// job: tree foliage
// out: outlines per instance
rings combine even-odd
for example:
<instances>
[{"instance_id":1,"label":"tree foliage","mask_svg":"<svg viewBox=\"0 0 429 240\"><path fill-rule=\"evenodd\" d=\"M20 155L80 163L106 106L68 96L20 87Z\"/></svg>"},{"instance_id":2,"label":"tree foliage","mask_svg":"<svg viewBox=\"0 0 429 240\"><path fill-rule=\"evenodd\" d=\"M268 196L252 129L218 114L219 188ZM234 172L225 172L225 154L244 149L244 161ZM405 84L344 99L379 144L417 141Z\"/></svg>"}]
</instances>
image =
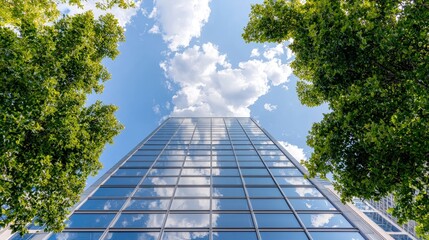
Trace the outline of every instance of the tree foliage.
<instances>
[{"instance_id":1,"label":"tree foliage","mask_svg":"<svg viewBox=\"0 0 429 240\"><path fill-rule=\"evenodd\" d=\"M46 0L21 2L3 0L0 9L0 134L0 196L1 208L0 226L4 227L9 225L12 231L26 232L26 225L34 220L39 225L46 225L46 231L61 231L64 227L64 220L69 213L69 209L78 201L88 176L93 175L102 167L98 159L106 143L111 143L113 138L123 127L114 116L116 107L112 105L104 105L98 101L91 105L86 105L86 95L95 92L100 93L103 88L103 82L111 77L101 62L104 57L114 58L118 54L117 43L124 40L123 31L114 17L110 13L95 20L92 11L55 20L50 16L58 16L53 1ZM43 11L43 3L47 9Z\"/></svg>"},{"instance_id":2,"label":"tree foliage","mask_svg":"<svg viewBox=\"0 0 429 240\"><path fill-rule=\"evenodd\" d=\"M334 185L341 194L343 201L349 201L352 197L378 199L391 193L395 196L396 205L393 210L393 215L404 221L412 219L419 223L418 230L422 236L429 233L429 4L423 0L367 0L363 1L345 0L309 0L305 1L293 0L265 0L263 4L252 5L249 24L244 29L243 37L246 41L269 42L280 42L290 39L294 40L290 46L296 57L292 65L294 72L300 79L297 84L298 95L302 103L308 106L317 106L324 102L328 103L332 112L325 114L321 122L314 124L307 140L308 145L314 148L314 152L306 165L312 178L317 175L324 177L331 171L335 181Z\"/></svg>"}]
</instances>

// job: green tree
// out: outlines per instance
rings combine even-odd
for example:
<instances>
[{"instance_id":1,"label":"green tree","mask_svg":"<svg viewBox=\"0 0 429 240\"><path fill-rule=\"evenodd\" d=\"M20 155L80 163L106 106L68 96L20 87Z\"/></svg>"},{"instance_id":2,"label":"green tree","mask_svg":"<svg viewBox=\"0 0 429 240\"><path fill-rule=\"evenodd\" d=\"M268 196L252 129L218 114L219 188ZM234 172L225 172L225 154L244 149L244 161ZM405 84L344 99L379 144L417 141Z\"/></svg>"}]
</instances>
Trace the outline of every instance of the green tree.
<instances>
[{"instance_id":1,"label":"green tree","mask_svg":"<svg viewBox=\"0 0 429 240\"><path fill-rule=\"evenodd\" d=\"M13 231L25 233L27 224L34 220L38 225L46 225L46 231L61 231L64 227L64 220L69 213L69 209L78 201L88 176L96 174L101 167L99 157L106 143L110 143L123 127L114 116L116 107L112 105L104 105L98 101L90 106L86 105L86 96L94 92L99 94L103 88L103 82L111 77L101 62L106 57L113 58L118 54L117 43L124 40L123 30L111 13L94 20L92 11L70 17L66 16L58 20L49 17L59 15L50 3L54 1L3 1L0 8L0 150L0 196L1 208L0 227L10 226ZM42 12L40 3L46 2L47 12ZM22 9L28 9L29 14L20 13ZM14 8L22 5L21 10Z\"/></svg>"},{"instance_id":2,"label":"green tree","mask_svg":"<svg viewBox=\"0 0 429 240\"><path fill-rule=\"evenodd\" d=\"M345 0L309 0L305 1L293 0L265 0L263 4L253 5L248 24L244 30L243 37L246 41L269 42L279 42L294 39L290 46L296 57L292 65L294 72L300 79L297 84L298 95L302 103L308 106L315 106L325 103L329 104L331 112L326 114L321 122L314 124L307 140L308 145L315 149L308 162L304 163L308 169L311 177L318 175L325 177L327 173L332 172L335 181L334 186L341 194L343 201L349 201L353 197L378 199L391 193L395 196L396 205L393 209L393 215L404 221L412 219L419 223L418 230L422 236L429 234L429 3L424 0L367 0L363 1Z\"/></svg>"}]
</instances>

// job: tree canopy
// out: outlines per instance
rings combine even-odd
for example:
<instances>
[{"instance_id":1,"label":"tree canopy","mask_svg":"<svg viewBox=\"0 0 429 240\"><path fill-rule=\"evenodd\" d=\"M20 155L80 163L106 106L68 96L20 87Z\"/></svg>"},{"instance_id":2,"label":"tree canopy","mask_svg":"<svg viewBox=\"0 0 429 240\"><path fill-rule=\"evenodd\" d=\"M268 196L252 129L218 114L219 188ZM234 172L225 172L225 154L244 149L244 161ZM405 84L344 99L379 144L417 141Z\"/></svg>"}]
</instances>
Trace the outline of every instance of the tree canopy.
<instances>
[{"instance_id":1,"label":"tree canopy","mask_svg":"<svg viewBox=\"0 0 429 240\"><path fill-rule=\"evenodd\" d=\"M82 14L60 18L54 1L45 0L33 1L14 1L0 0L0 144L0 196L1 208L0 227L8 226L15 232L25 233L27 224L33 221L38 225L46 225L46 231L61 231L64 227L64 221L73 205L78 201L83 190L88 176L96 174L101 167L99 157L106 143L110 143L123 127L114 116L116 107L112 105L105 105L98 101L90 105L86 103L86 96L94 92L99 93L103 90L103 82L111 77L101 62L105 57L114 58L118 55L117 43L124 40L123 30L113 15L107 14L96 19L90 11ZM78 4L80 1L69 1ZM122 1L107 1L119 3Z\"/></svg>"},{"instance_id":2,"label":"tree canopy","mask_svg":"<svg viewBox=\"0 0 429 240\"><path fill-rule=\"evenodd\" d=\"M243 37L246 41L267 42L280 42L293 39L293 43L289 46L296 56L292 66L295 74L298 78L297 90L300 101L307 106L315 106L325 103L329 104L331 111L325 115L322 121L314 124L307 138L307 144L315 149L306 165L312 178L317 175L324 177L331 171L335 181L334 186L340 193L343 201L347 201L355 197L376 200L393 193L396 203L392 213L403 222L411 219L419 222L417 231L428 239L429 227L429 4L423 0L386 0L382 1L324 0L265 0L263 4L253 5L248 24L244 30Z\"/></svg>"}]
</instances>

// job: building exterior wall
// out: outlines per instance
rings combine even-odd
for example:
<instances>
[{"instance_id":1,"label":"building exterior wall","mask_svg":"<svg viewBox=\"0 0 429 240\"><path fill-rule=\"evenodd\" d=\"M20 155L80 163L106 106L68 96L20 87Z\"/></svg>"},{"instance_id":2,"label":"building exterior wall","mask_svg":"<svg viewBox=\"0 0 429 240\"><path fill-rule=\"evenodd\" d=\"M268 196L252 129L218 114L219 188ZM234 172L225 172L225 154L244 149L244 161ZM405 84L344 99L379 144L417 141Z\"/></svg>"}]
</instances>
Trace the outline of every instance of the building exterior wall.
<instances>
[{"instance_id":1,"label":"building exterior wall","mask_svg":"<svg viewBox=\"0 0 429 240\"><path fill-rule=\"evenodd\" d=\"M157 129L85 192L80 203L76 205L64 231L56 234L42 233L32 230L32 234L25 236L29 239L139 239L174 240L178 239L235 240L278 240L291 239L342 240L384 239L369 228L357 217L336 199L317 180L304 178L305 169L263 129L252 118L169 118ZM22 239L14 235L11 239Z\"/></svg>"}]
</instances>

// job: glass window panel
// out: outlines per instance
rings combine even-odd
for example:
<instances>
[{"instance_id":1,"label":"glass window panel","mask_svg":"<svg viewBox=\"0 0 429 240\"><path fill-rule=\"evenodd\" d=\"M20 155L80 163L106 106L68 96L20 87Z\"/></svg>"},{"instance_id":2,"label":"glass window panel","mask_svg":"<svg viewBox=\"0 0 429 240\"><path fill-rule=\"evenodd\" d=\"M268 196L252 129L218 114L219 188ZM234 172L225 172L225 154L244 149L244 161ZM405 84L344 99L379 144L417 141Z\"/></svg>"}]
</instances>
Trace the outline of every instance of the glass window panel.
<instances>
[{"instance_id":1,"label":"glass window panel","mask_svg":"<svg viewBox=\"0 0 429 240\"><path fill-rule=\"evenodd\" d=\"M230 144L230 141L228 140L217 140L213 139L212 142L212 144Z\"/></svg>"},{"instance_id":2,"label":"glass window panel","mask_svg":"<svg viewBox=\"0 0 429 240\"><path fill-rule=\"evenodd\" d=\"M190 149L188 153L188 155L210 155L211 153L211 151L209 150L192 150Z\"/></svg>"},{"instance_id":3,"label":"glass window panel","mask_svg":"<svg viewBox=\"0 0 429 240\"><path fill-rule=\"evenodd\" d=\"M52 234L49 238L49 240L65 240L63 239L72 240L98 240L101 236L104 233L102 232L72 232L62 231L64 232Z\"/></svg>"},{"instance_id":4,"label":"glass window panel","mask_svg":"<svg viewBox=\"0 0 429 240\"><path fill-rule=\"evenodd\" d=\"M215 155L219 155L217 156L222 155L232 155L234 154L232 150L212 150L212 154Z\"/></svg>"},{"instance_id":5,"label":"glass window panel","mask_svg":"<svg viewBox=\"0 0 429 240\"><path fill-rule=\"evenodd\" d=\"M334 239L349 240L366 240L357 232L310 232L311 237L312 235L313 240L330 240Z\"/></svg>"},{"instance_id":6,"label":"glass window panel","mask_svg":"<svg viewBox=\"0 0 429 240\"><path fill-rule=\"evenodd\" d=\"M32 239L38 236L38 234L34 234L32 233L28 234L24 234L22 237L20 234L17 233L15 234L10 238L7 240L27 240Z\"/></svg>"},{"instance_id":7,"label":"glass window panel","mask_svg":"<svg viewBox=\"0 0 429 240\"><path fill-rule=\"evenodd\" d=\"M258 213L254 215L256 216L256 218L259 228L299 228L300 226L297 220L293 214L274 214Z\"/></svg>"},{"instance_id":8,"label":"glass window panel","mask_svg":"<svg viewBox=\"0 0 429 240\"><path fill-rule=\"evenodd\" d=\"M224 213L222 214L212 214L212 224L214 228L252 228L253 224L252 219L250 214L232 214Z\"/></svg>"},{"instance_id":9,"label":"glass window panel","mask_svg":"<svg viewBox=\"0 0 429 240\"><path fill-rule=\"evenodd\" d=\"M245 184L248 185L273 185L275 184L271 177L244 177Z\"/></svg>"},{"instance_id":10,"label":"glass window panel","mask_svg":"<svg viewBox=\"0 0 429 240\"><path fill-rule=\"evenodd\" d=\"M210 220L209 219L210 215L208 214L180 214L170 213L167 218L166 224L165 227L168 228L205 228L209 227Z\"/></svg>"},{"instance_id":11,"label":"glass window panel","mask_svg":"<svg viewBox=\"0 0 429 240\"><path fill-rule=\"evenodd\" d=\"M271 145L255 145L255 148L258 149L277 149L279 148L275 145L269 144Z\"/></svg>"},{"instance_id":12,"label":"glass window panel","mask_svg":"<svg viewBox=\"0 0 429 240\"><path fill-rule=\"evenodd\" d=\"M179 180L179 185L210 185L210 177L181 177Z\"/></svg>"},{"instance_id":13,"label":"glass window panel","mask_svg":"<svg viewBox=\"0 0 429 240\"><path fill-rule=\"evenodd\" d=\"M182 170L181 175L182 176L188 175L203 176L210 176L210 168L186 168Z\"/></svg>"},{"instance_id":14,"label":"glass window panel","mask_svg":"<svg viewBox=\"0 0 429 240\"><path fill-rule=\"evenodd\" d=\"M275 177L276 181L281 185L311 185L310 181L309 181L303 177Z\"/></svg>"},{"instance_id":15,"label":"glass window panel","mask_svg":"<svg viewBox=\"0 0 429 240\"><path fill-rule=\"evenodd\" d=\"M250 161L248 162L244 161L240 161L239 165L241 166L239 167L264 167L264 163L263 165L262 161Z\"/></svg>"},{"instance_id":16,"label":"glass window panel","mask_svg":"<svg viewBox=\"0 0 429 240\"><path fill-rule=\"evenodd\" d=\"M81 210L119 210L125 202L125 200L121 200L103 199L89 199L78 209Z\"/></svg>"},{"instance_id":17,"label":"glass window panel","mask_svg":"<svg viewBox=\"0 0 429 240\"><path fill-rule=\"evenodd\" d=\"M190 145L190 149L201 150L209 150L211 149L211 145L207 144L205 145Z\"/></svg>"},{"instance_id":18,"label":"glass window panel","mask_svg":"<svg viewBox=\"0 0 429 240\"><path fill-rule=\"evenodd\" d=\"M271 168L270 170L274 176L303 176L303 175L298 169L294 168Z\"/></svg>"},{"instance_id":19,"label":"glass window panel","mask_svg":"<svg viewBox=\"0 0 429 240\"><path fill-rule=\"evenodd\" d=\"M138 155L134 155L130 157L128 161L148 161L152 162L157 159L158 156L146 156Z\"/></svg>"},{"instance_id":20,"label":"glass window panel","mask_svg":"<svg viewBox=\"0 0 429 240\"><path fill-rule=\"evenodd\" d=\"M186 167L210 167L210 162L198 162L190 161L186 161L184 165Z\"/></svg>"},{"instance_id":21,"label":"glass window panel","mask_svg":"<svg viewBox=\"0 0 429 240\"><path fill-rule=\"evenodd\" d=\"M276 161L272 162L270 161L266 161L267 166L271 168L274 167L294 167L296 166L289 161L285 160L283 161Z\"/></svg>"},{"instance_id":22,"label":"glass window panel","mask_svg":"<svg viewBox=\"0 0 429 240\"><path fill-rule=\"evenodd\" d=\"M159 161L155 163L154 167L181 167L183 165L183 161Z\"/></svg>"},{"instance_id":23,"label":"glass window panel","mask_svg":"<svg viewBox=\"0 0 429 240\"><path fill-rule=\"evenodd\" d=\"M239 172L237 168L212 168L212 175L215 176L239 176Z\"/></svg>"},{"instance_id":24,"label":"glass window panel","mask_svg":"<svg viewBox=\"0 0 429 240\"><path fill-rule=\"evenodd\" d=\"M226 162L224 161L219 162L217 161L213 161L212 164L213 167L236 167L237 165L238 164L234 161L230 161Z\"/></svg>"},{"instance_id":25,"label":"glass window panel","mask_svg":"<svg viewBox=\"0 0 429 240\"><path fill-rule=\"evenodd\" d=\"M147 211L156 210L167 210L169 205L170 200L160 199L154 199L140 200L134 199L136 200L131 200L127 207L126 206L126 210L149 210Z\"/></svg>"},{"instance_id":26,"label":"glass window panel","mask_svg":"<svg viewBox=\"0 0 429 240\"><path fill-rule=\"evenodd\" d=\"M304 232L260 232L262 239L263 240L304 240L308 240L308 238ZM333 238L329 240L333 240L337 238Z\"/></svg>"},{"instance_id":27,"label":"glass window panel","mask_svg":"<svg viewBox=\"0 0 429 240\"><path fill-rule=\"evenodd\" d=\"M146 145L142 146L139 150L154 149L163 149L164 147L164 145Z\"/></svg>"},{"instance_id":28,"label":"glass window panel","mask_svg":"<svg viewBox=\"0 0 429 240\"><path fill-rule=\"evenodd\" d=\"M162 151L160 150L139 150L133 155L160 155L158 154Z\"/></svg>"},{"instance_id":29,"label":"glass window panel","mask_svg":"<svg viewBox=\"0 0 429 240\"><path fill-rule=\"evenodd\" d=\"M171 210L210 210L210 199L174 199L171 208Z\"/></svg>"},{"instance_id":30,"label":"glass window panel","mask_svg":"<svg viewBox=\"0 0 429 240\"><path fill-rule=\"evenodd\" d=\"M278 156L274 156L264 155L265 156L261 156L263 160L268 161L276 161L289 160L286 156L282 155Z\"/></svg>"},{"instance_id":31,"label":"glass window panel","mask_svg":"<svg viewBox=\"0 0 429 240\"><path fill-rule=\"evenodd\" d=\"M250 209L248 207L247 200L245 199L213 199L213 210L246 210Z\"/></svg>"},{"instance_id":32,"label":"glass window panel","mask_svg":"<svg viewBox=\"0 0 429 240\"><path fill-rule=\"evenodd\" d=\"M145 169L126 169L120 168L112 175L115 176L144 176L148 170L149 169L143 168Z\"/></svg>"},{"instance_id":33,"label":"glass window panel","mask_svg":"<svg viewBox=\"0 0 429 240\"><path fill-rule=\"evenodd\" d=\"M275 144L271 141L269 140L256 140L252 142L255 144L270 145L271 145Z\"/></svg>"},{"instance_id":34,"label":"glass window panel","mask_svg":"<svg viewBox=\"0 0 429 240\"><path fill-rule=\"evenodd\" d=\"M142 178L140 177L111 177L102 185L128 185L135 186L140 182Z\"/></svg>"},{"instance_id":35,"label":"glass window panel","mask_svg":"<svg viewBox=\"0 0 429 240\"><path fill-rule=\"evenodd\" d=\"M161 155L158 160L164 161L165 160L177 161L184 160L185 158L185 157L183 154L182 156L178 155Z\"/></svg>"},{"instance_id":36,"label":"glass window panel","mask_svg":"<svg viewBox=\"0 0 429 240\"><path fill-rule=\"evenodd\" d=\"M390 234L391 237L396 240L415 240L410 237L404 234Z\"/></svg>"},{"instance_id":37,"label":"glass window panel","mask_svg":"<svg viewBox=\"0 0 429 240\"><path fill-rule=\"evenodd\" d=\"M316 188L306 187L287 187L281 189L283 190L283 191L287 197L323 197L323 196Z\"/></svg>"},{"instance_id":38,"label":"glass window panel","mask_svg":"<svg viewBox=\"0 0 429 240\"><path fill-rule=\"evenodd\" d=\"M174 189L175 188L167 187L155 187L151 188L147 187L142 187L141 189L140 187L134 195L134 197L171 197L173 193Z\"/></svg>"},{"instance_id":39,"label":"glass window panel","mask_svg":"<svg viewBox=\"0 0 429 240\"><path fill-rule=\"evenodd\" d=\"M114 218L115 214L108 213L108 214L99 213L93 214L84 214L74 213L66 223L67 228L106 228L112 220Z\"/></svg>"},{"instance_id":40,"label":"glass window panel","mask_svg":"<svg viewBox=\"0 0 429 240\"><path fill-rule=\"evenodd\" d=\"M179 168L168 168L164 169L160 168L155 169L155 168L151 170L149 174L151 176L157 175L158 176L174 175L178 175L179 174L181 169Z\"/></svg>"},{"instance_id":41,"label":"glass window panel","mask_svg":"<svg viewBox=\"0 0 429 240\"><path fill-rule=\"evenodd\" d=\"M385 231L388 232L400 232L400 230L393 225L383 217L379 214L375 212L365 212L363 213L367 216L379 226Z\"/></svg>"},{"instance_id":42,"label":"glass window panel","mask_svg":"<svg viewBox=\"0 0 429 240\"><path fill-rule=\"evenodd\" d=\"M235 144L234 149L239 150L254 150L253 146L251 145L236 145Z\"/></svg>"},{"instance_id":43,"label":"glass window panel","mask_svg":"<svg viewBox=\"0 0 429 240\"><path fill-rule=\"evenodd\" d=\"M167 185L175 185L177 181L177 177L148 177L144 179L143 184L144 185L158 186Z\"/></svg>"},{"instance_id":44,"label":"glass window panel","mask_svg":"<svg viewBox=\"0 0 429 240\"><path fill-rule=\"evenodd\" d=\"M216 155L212 156L213 161L235 161L235 157L232 155Z\"/></svg>"},{"instance_id":45,"label":"glass window panel","mask_svg":"<svg viewBox=\"0 0 429 240\"><path fill-rule=\"evenodd\" d=\"M116 228L159 228L162 226L165 215L166 214L142 214L126 213L122 213L119 217L119 218L116 222L113 227Z\"/></svg>"},{"instance_id":46,"label":"glass window panel","mask_svg":"<svg viewBox=\"0 0 429 240\"><path fill-rule=\"evenodd\" d=\"M210 188L208 187L178 187L176 191L176 192L175 196L190 197L197 196L201 196L206 197L210 196Z\"/></svg>"},{"instance_id":47,"label":"glass window panel","mask_svg":"<svg viewBox=\"0 0 429 240\"><path fill-rule=\"evenodd\" d=\"M94 197L103 197L116 196L125 197L129 196L134 189L135 188L100 188L91 196Z\"/></svg>"},{"instance_id":48,"label":"glass window panel","mask_svg":"<svg viewBox=\"0 0 429 240\"><path fill-rule=\"evenodd\" d=\"M211 156L201 156L189 155L186 157L186 161L210 161Z\"/></svg>"},{"instance_id":49,"label":"glass window panel","mask_svg":"<svg viewBox=\"0 0 429 240\"><path fill-rule=\"evenodd\" d=\"M248 156L238 155L237 158L238 161L260 161L262 160L258 157L260 156L254 155L256 156Z\"/></svg>"},{"instance_id":50,"label":"glass window panel","mask_svg":"<svg viewBox=\"0 0 429 240\"><path fill-rule=\"evenodd\" d=\"M284 155L284 153L282 151L278 150L259 150L259 153L262 155L271 155L269 156L278 155Z\"/></svg>"},{"instance_id":51,"label":"glass window panel","mask_svg":"<svg viewBox=\"0 0 429 240\"><path fill-rule=\"evenodd\" d=\"M240 185L242 184L241 179L240 177L218 177L214 176L216 177L212 177L214 186L215 185Z\"/></svg>"},{"instance_id":52,"label":"glass window panel","mask_svg":"<svg viewBox=\"0 0 429 240\"><path fill-rule=\"evenodd\" d=\"M282 197L282 195L280 191L276 188L262 188L248 187L247 190L250 198L251 197Z\"/></svg>"},{"instance_id":53,"label":"glass window panel","mask_svg":"<svg viewBox=\"0 0 429 240\"><path fill-rule=\"evenodd\" d=\"M213 232L213 240L257 240L257 237L255 232Z\"/></svg>"},{"instance_id":54,"label":"glass window panel","mask_svg":"<svg viewBox=\"0 0 429 240\"><path fill-rule=\"evenodd\" d=\"M187 151L188 150L180 149L167 149L169 150L164 150L162 154L163 155L186 155Z\"/></svg>"},{"instance_id":55,"label":"glass window panel","mask_svg":"<svg viewBox=\"0 0 429 240\"><path fill-rule=\"evenodd\" d=\"M209 240L209 232L188 232L177 231L173 232L164 232L162 238L160 239L165 240Z\"/></svg>"},{"instance_id":56,"label":"glass window panel","mask_svg":"<svg viewBox=\"0 0 429 240\"><path fill-rule=\"evenodd\" d=\"M295 210L336 210L336 209L328 200L322 199L289 199L292 206Z\"/></svg>"},{"instance_id":57,"label":"glass window panel","mask_svg":"<svg viewBox=\"0 0 429 240\"><path fill-rule=\"evenodd\" d=\"M215 150L220 149L224 149L229 150L227 149L232 149L232 146L229 144L215 144L217 145L212 145L212 149Z\"/></svg>"},{"instance_id":58,"label":"glass window panel","mask_svg":"<svg viewBox=\"0 0 429 240\"><path fill-rule=\"evenodd\" d=\"M250 144L250 141L238 140L231 140L232 144L236 145L237 144Z\"/></svg>"},{"instance_id":59,"label":"glass window panel","mask_svg":"<svg viewBox=\"0 0 429 240\"><path fill-rule=\"evenodd\" d=\"M159 232L114 232L112 231L108 233L106 237L107 240L119 240L130 239L149 240L155 240L158 238L159 234Z\"/></svg>"},{"instance_id":60,"label":"glass window panel","mask_svg":"<svg viewBox=\"0 0 429 240\"><path fill-rule=\"evenodd\" d=\"M243 188L226 188L217 187L213 188L213 196L216 197L244 197L245 195Z\"/></svg>"},{"instance_id":61,"label":"glass window panel","mask_svg":"<svg viewBox=\"0 0 429 240\"><path fill-rule=\"evenodd\" d=\"M133 167L146 168L150 167L153 163L153 162L134 161L135 162L127 161L129 162L125 162L122 166L123 167Z\"/></svg>"},{"instance_id":62,"label":"glass window panel","mask_svg":"<svg viewBox=\"0 0 429 240\"><path fill-rule=\"evenodd\" d=\"M309 228L352 228L351 224L340 214L319 214L313 213L315 214L298 214L302 221L305 226Z\"/></svg>"},{"instance_id":63,"label":"glass window panel","mask_svg":"<svg viewBox=\"0 0 429 240\"><path fill-rule=\"evenodd\" d=\"M283 199L251 199L251 202L253 210L290 210L290 209L285 200Z\"/></svg>"},{"instance_id":64,"label":"glass window panel","mask_svg":"<svg viewBox=\"0 0 429 240\"><path fill-rule=\"evenodd\" d=\"M237 155L253 155L251 156L257 155L257 152L254 150L237 150L236 148L235 153Z\"/></svg>"},{"instance_id":65,"label":"glass window panel","mask_svg":"<svg viewBox=\"0 0 429 240\"><path fill-rule=\"evenodd\" d=\"M243 175L247 175L264 176L268 176L269 174L267 170L263 168L241 168L241 171Z\"/></svg>"}]
</instances>

